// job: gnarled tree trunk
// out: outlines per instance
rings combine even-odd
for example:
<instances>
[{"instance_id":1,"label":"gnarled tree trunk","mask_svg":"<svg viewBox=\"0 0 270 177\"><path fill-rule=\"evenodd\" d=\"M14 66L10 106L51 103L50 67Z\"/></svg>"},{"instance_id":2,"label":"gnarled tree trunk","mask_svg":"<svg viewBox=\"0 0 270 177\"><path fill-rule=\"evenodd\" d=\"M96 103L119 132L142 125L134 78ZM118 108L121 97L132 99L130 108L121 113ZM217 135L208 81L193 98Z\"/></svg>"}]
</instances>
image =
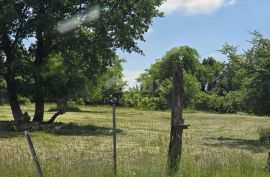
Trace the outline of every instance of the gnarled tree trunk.
<instances>
[{"instance_id":1,"label":"gnarled tree trunk","mask_svg":"<svg viewBox=\"0 0 270 177\"><path fill-rule=\"evenodd\" d=\"M14 120L15 122L20 123L23 119L23 115L18 99L17 92L17 88L16 84L15 75L12 69L12 66L15 59L15 54L13 50L14 48L14 44L16 43L12 43L10 37L9 37L7 32L0 35L1 37L1 41L3 44L3 50L6 56L6 62L5 64L6 68L6 72L4 75L5 81L6 79L7 87L8 97Z\"/></svg>"},{"instance_id":2,"label":"gnarled tree trunk","mask_svg":"<svg viewBox=\"0 0 270 177\"><path fill-rule=\"evenodd\" d=\"M9 102L15 122L20 123L23 119L23 115L18 99L17 93L17 89L15 80L14 76L9 68L8 71L5 77L5 79L7 83L7 89Z\"/></svg>"}]
</instances>

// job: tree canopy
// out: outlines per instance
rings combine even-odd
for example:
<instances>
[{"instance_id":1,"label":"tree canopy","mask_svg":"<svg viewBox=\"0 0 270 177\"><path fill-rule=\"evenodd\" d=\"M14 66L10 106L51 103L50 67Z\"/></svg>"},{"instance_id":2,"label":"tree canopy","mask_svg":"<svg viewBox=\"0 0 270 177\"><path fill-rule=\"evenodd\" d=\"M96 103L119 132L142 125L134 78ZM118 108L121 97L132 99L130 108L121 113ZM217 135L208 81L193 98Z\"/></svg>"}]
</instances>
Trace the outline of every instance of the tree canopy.
<instances>
[{"instance_id":1,"label":"tree canopy","mask_svg":"<svg viewBox=\"0 0 270 177\"><path fill-rule=\"evenodd\" d=\"M31 90L30 93L35 103L35 112L33 121L42 122L44 115L45 87L48 82L47 79L57 81L59 76L50 74L46 75L50 71L52 66L49 61L52 56L61 56L63 61L65 71L69 70L69 72L62 72L62 76L69 73L69 80L84 82L82 77L95 78L97 73L105 71L107 67L111 65L114 58L116 49L120 49L130 52L135 52L142 53L137 44L137 40L144 40L143 34L148 30L154 17L159 17L162 15L156 8L161 5L162 0L146 0L138 2L133 1L111 0L98 1L92 0L75 1L57 0L40 1L24 0L4 0L0 2L0 57L1 76L3 76L7 84L7 91L10 104L15 121L20 122L24 119L23 113L18 102L19 84L22 79L24 87ZM76 20L72 23L76 28L63 34L57 30L60 25L71 19L73 19L84 22L77 25ZM92 8L97 8L98 12L98 19L89 21ZM24 40L30 38L34 41L28 50L24 45ZM63 85L67 86L68 82Z\"/></svg>"}]
</instances>

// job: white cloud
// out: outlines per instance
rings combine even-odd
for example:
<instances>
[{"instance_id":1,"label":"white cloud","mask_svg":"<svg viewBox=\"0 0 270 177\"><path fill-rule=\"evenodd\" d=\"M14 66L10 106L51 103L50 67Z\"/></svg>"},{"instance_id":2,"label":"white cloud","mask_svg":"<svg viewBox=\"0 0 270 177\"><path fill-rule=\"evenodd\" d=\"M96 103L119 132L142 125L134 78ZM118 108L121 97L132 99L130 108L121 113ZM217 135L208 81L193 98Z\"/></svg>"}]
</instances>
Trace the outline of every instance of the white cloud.
<instances>
[{"instance_id":1,"label":"white cloud","mask_svg":"<svg viewBox=\"0 0 270 177\"><path fill-rule=\"evenodd\" d=\"M145 71L138 71L124 70L123 72L124 76L124 80L128 81L127 82L127 89L130 87L134 87L138 84L136 80L136 77L137 79L139 75Z\"/></svg>"},{"instance_id":2,"label":"white cloud","mask_svg":"<svg viewBox=\"0 0 270 177\"><path fill-rule=\"evenodd\" d=\"M235 4L236 2L236 0L168 0L158 9L161 11L165 13L165 14L169 14L176 11L184 13L189 15L196 14L210 14L214 12L220 8L224 6L231 6Z\"/></svg>"}]
</instances>

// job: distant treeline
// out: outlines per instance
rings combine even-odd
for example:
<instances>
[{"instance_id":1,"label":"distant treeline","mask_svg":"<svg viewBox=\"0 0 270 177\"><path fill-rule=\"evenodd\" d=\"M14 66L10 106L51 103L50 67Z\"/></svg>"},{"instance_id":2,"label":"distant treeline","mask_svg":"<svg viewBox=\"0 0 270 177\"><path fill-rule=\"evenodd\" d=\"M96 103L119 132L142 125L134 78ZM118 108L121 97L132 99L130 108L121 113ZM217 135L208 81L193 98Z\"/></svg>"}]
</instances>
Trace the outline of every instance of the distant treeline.
<instances>
[{"instance_id":1,"label":"distant treeline","mask_svg":"<svg viewBox=\"0 0 270 177\"><path fill-rule=\"evenodd\" d=\"M187 46L176 47L167 52L163 57L159 59L148 69L138 78L139 86L123 94L123 104L133 107L148 109L166 109L170 107L172 78L171 77L173 62L177 61L182 63L184 68L184 86L185 94L184 101L185 107L201 110L221 112L222 113L234 113L240 111L262 115L270 115L270 40L265 38L258 32L252 33L251 47L242 53L238 53L237 47L225 44L219 52L227 56L227 62L222 62L212 57L205 58L201 62L199 59L199 53L194 49Z\"/></svg>"},{"instance_id":2,"label":"distant treeline","mask_svg":"<svg viewBox=\"0 0 270 177\"><path fill-rule=\"evenodd\" d=\"M122 60L117 57L111 60L111 64L104 70L93 69L96 71L91 73L91 77L87 77L86 73L74 71L74 64L67 68L63 56L57 54L51 55L47 64L50 69L45 75L45 98L46 102L55 102L59 107L77 104L110 104L115 97L117 103L126 106L144 109L159 110L170 109L172 79L171 76L174 61L183 63L184 71L184 104L186 108L224 113L231 113L242 112L253 113L259 115L270 115L270 40L265 38L259 32L254 32L250 41L252 47L242 53L238 52L237 47L227 44L226 43L219 52L227 57L227 62L222 62L214 57L209 57L201 60L197 50L187 46L182 46L171 49L161 58L156 60L154 64L137 78L139 85L124 92L125 83L123 76ZM31 80L27 80L27 77L18 77L18 94L20 103L28 103L33 101ZM7 103L6 82L0 76L0 103Z\"/></svg>"}]
</instances>

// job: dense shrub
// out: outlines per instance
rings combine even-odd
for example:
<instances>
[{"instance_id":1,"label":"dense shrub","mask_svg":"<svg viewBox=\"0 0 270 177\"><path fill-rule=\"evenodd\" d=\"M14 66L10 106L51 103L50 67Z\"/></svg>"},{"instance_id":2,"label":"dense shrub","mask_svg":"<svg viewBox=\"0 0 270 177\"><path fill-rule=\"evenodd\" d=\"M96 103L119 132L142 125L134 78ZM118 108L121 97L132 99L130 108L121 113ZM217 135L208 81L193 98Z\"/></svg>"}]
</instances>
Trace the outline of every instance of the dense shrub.
<instances>
[{"instance_id":1,"label":"dense shrub","mask_svg":"<svg viewBox=\"0 0 270 177\"><path fill-rule=\"evenodd\" d=\"M232 113L236 113L238 111L242 111L243 109L243 95L241 91L230 91L232 92L228 92L225 96L223 100L224 106L224 108L225 112Z\"/></svg>"},{"instance_id":2,"label":"dense shrub","mask_svg":"<svg viewBox=\"0 0 270 177\"><path fill-rule=\"evenodd\" d=\"M124 93L122 101L122 104L126 106L140 108L144 109L159 110L157 109L162 110L170 108L171 103L172 91L172 81L171 79L167 79L160 83L158 88L153 92L148 93L148 92L144 93L140 91L128 91ZM200 91L200 85L196 77L186 72L184 72L184 93L185 91L184 98L184 103L185 107L194 108L195 106L196 99L197 95Z\"/></svg>"},{"instance_id":3,"label":"dense shrub","mask_svg":"<svg viewBox=\"0 0 270 177\"><path fill-rule=\"evenodd\" d=\"M197 95L195 102L195 108L200 110L213 111L219 112L222 113L236 113L237 111L241 111L243 107L243 96L241 92L237 91L231 91L233 92L229 92L224 96L219 96L216 94L211 94L203 92L199 92Z\"/></svg>"},{"instance_id":4,"label":"dense shrub","mask_svg":"<svg viewBox=\"0 0 270 177\"><path fill-rule=\"evenodd\" d=\"M78 104L74 101L67 101L69 102L62 104L64 103L58 103L57 105L50 108L49 109L50 112L55 112L60 110L64 110L66 112L80 112L81 110Z\"/></svg>"},{"instance_id":5,"label":"dense shrub","mask_svg":"<svg viewBox=\"0 0 270 177\"><path fill-rule=\"evenodd\" d=\"M243 95L241 92L237 91L228 92L225 96L220 96L214 93L209 93L203 92L198 90L198 85L195 83L192 87L192 82L185 86L185 95L184 100L185 108L189 108L207 111L213 111L223 113L235 113L243 109ZM171 108L170 107L171 93L167 89L172 87L165 87L161 86L160 91L158 96L148 96L138 91L128 91L123 94L122 105L143 109L158 110L162 110Z\"/></svg>"},{"instance_id":6,"label":"dense shrub","mask_svg":"<svg viewBox=\"0 0 270 177\"><path fill-rule=\"evenodd\" d=\"M216 108L216 104L218 97L216 94L210 94L203 92L199 92L197 95L195 103L195 108L201 110L215 110Z\"/></svg>"},{"instance_id":7,"label":"dense shrub","mask_svg":"<svg viewBox=\"0 0 270 177\"><path fill-rule=\"evenodd\" d=\"M30 104L31 102L29 98L21 96L19 96L18 99L20 104L25 105L26 104Z\"/></svg>"},{"instance_id":8,"label":"dense shrub","mask_svg":"<svg viewBox=\"0 0 270 177\"><path fill-rule=\"evenodd\" d=\"M139 92L133 91L128 91L123 94L122 101L122 105L130 107L133 107L141 109L158 110L162 110L167 108L167 101L165 98L159 97L153 97L145 96Z\"/></svg>"}]
</instances>

